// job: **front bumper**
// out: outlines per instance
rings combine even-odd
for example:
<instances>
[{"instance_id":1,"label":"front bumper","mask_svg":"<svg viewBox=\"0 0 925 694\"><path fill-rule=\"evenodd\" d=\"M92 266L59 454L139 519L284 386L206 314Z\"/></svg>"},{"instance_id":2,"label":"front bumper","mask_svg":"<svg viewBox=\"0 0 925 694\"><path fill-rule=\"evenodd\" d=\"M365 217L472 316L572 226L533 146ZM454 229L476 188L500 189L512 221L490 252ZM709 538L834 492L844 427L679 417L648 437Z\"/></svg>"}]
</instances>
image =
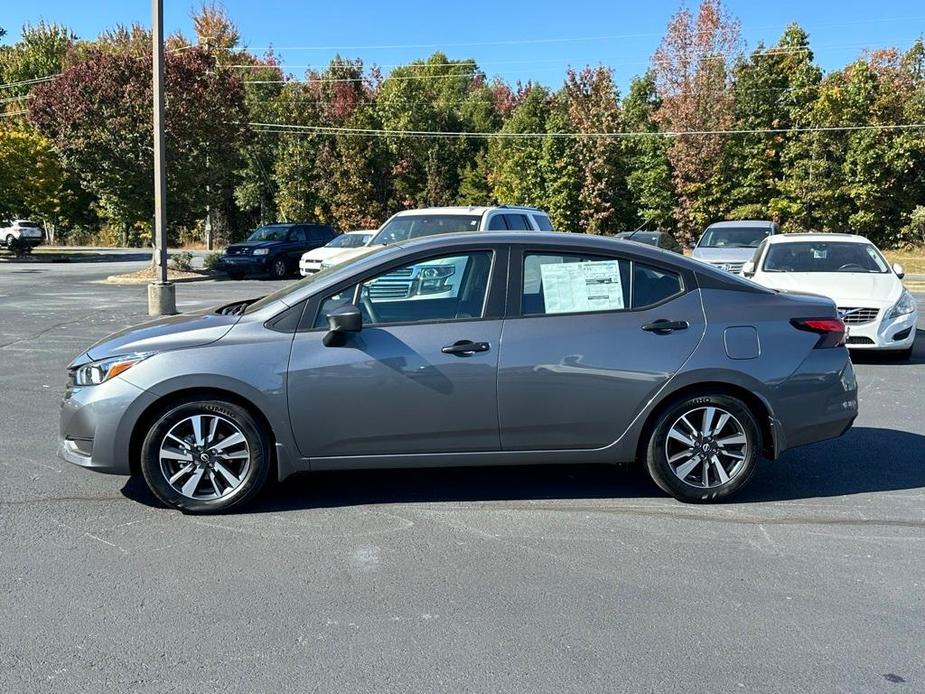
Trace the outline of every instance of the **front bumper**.
<instances>
[{"instance_id":1,"label":"front bumper","mask_svg":"<svg viewBox=\"0 0 925 694\"><path fill-rule=\"evenodd\" d=\"M127 475L131 470L130 455L131 437L135 424L146 409L156 401L156 396L129 383L121 378L117 377L101 385L86 387L69 387L61 404L59 423L59 435L58 456L67 462L100 472Z\"/></svg>"},{"instance_id":2,"label":"front bumper","mask_svg":"<svg viewBox=\"0 0 925 694\"><path fill-rule=\"evenodd\" d=\"M315 273L321 270L322 264L321 266L322 261L318 260L300 260L299 266L300 274L303 276L307 276Z\"/></svg>"},{"instance_id":3,"label":"front bumper","mask_svg":"<svg viewBox=\"0 0 925 694\"><path fill-rule=\"evenodd\" d=\"M236 271L240 272L251 273L263 272L267 270L268 266L269 255L254 256L250 255L242 255L240 256L222 256L219 265L219 269L223 271L230 272Z\"/></svg>"},{"instance_id":4,"label":"front bumper","mask_svg":"<svg viewBox=\"0 0 925 694\"><path fill-rule=\"evenodd\" d=\"M909 348L914 344L918 317L918 311L892 319L885 318L861 325L848 325L847 346L853 350L904 350ZM881 311L885 315L888 309Z\"/></svg>"}]
</instances>

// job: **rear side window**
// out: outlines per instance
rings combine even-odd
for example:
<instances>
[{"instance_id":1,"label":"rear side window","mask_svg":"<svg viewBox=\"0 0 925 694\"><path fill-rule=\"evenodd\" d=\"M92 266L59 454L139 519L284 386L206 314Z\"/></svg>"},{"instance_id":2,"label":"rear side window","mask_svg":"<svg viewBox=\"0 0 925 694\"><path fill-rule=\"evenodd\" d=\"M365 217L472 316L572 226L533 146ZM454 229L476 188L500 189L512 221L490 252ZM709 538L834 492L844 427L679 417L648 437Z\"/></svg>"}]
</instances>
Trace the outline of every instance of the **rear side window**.
<instances>
[{"instance_id":1,"label":"rear side window","mask_svg":"<svg viewBox=\"0 0 925 694\"><path fill-rule=\"evenodd\" d=\"M306 240L304 227L294 227L291 231L289 235L289 240L296 242L303 242Z\"/></svg>"},{"instance_id":2,"label":"rear side window","mask_svg":"<svg viewBox=\"0 0 925 694\"><path fill-rule=\"evenodd\" d=\"M490 218L487 230L492 231L496 231L507 230L507 226L504 219L504 215L496 214Z\"/></svg>"},{"instance_id":3,"label":"rear side window","mask_svg":"<svg viewBox=\"0 0 925 694\"><path fill-rule=\"evenodd\" d=\"M680 276L672 272L639 263L633 263L633 309L642 308L660 303L683 292L683 283Z\"/></svg>"},{"instance_id":4,"label":"rear side window","mask_svg":"<svg viewBox=\"0 0 925 694\"><path fill-rule=\"evenodd\" d=\"M507 229L514 231L531 231L532 228L525 214L505 214L504 217L507 224Z\"/></svg>"},{"instance_id":5,"label":"rear side window","mask_svg":"<svg viewBox=\"0 0 925 694\"><path fill-rule=\"evenodd\" d=\"M331 239L332 235L328 233L327 227L317 226L308 227L309 233L309 240L313 242L325 242Z\"/></svg>"},{"instance_id":6,"label":"rear side window","mask_svg":"<svg viewBox=\"0 0 925 694\"><path fill-rule=\"evenodd\" d=\"M522 315L553 315L558 314L624 310L629 307L630 265L628 261L575 254L527 253L524 259L522 297Z\"/></svg>"},{"instance_id":7,"label":"rear side window","mask_svg":"<svg viewBox=\"0 0 925 694\"><path fill-rule=\"evenodd\" d=\"M541 231L552 231L554 230L550 220L548 216L538 214L534 214L533 218L536 223Z\"/></svg>"}]
</instances>

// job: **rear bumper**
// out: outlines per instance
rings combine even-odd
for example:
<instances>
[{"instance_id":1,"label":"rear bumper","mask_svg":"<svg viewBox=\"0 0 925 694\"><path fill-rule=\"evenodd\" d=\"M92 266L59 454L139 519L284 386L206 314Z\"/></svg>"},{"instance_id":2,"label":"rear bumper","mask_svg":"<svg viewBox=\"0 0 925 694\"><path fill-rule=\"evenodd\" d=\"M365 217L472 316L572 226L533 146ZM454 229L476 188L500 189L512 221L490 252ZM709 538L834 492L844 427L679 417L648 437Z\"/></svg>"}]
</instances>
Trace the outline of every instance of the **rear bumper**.
<instances>
[{"instance_id":1,"label":"rear bumper","mask_svg":"<svg viewBox=\"0 0 925 694\"><path fill-rule=\"evenodd\" d=\"M772 428L776 437L775 446L777 454L791 448L839 437L851 427L858 414L857 383L853 367L846 348L813 350L800 367L777 389L775 407L776 416Z\"/></svg>"}]
</instances>

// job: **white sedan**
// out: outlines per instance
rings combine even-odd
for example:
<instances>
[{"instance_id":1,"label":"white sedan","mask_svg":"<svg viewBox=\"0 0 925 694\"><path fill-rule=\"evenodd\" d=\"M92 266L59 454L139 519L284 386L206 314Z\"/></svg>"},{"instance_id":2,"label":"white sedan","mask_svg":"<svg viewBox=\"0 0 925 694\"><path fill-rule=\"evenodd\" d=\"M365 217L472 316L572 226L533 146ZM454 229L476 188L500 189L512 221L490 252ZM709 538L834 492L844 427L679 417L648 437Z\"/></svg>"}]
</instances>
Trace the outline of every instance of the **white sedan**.
<instances>
[{"instance_id":1,"label":"white sedan","mask_svg":"<svg viewBox=\"0 0 925 694\"><path fill-rule=\"evenodd\" d=\"M754 256L742 269L742 275L766 287L779 290L824 295L834 300L848 329L847 344L851 349L888 350L903 358L911 357L915 339L918 314L917 303L901 282L904 272L900 264L890 266L879 250L866 238L853 234L786 234L770 237L761 243Z\"/></svg>"},{"instance_id":2,"label":"white sedan","mask_svg":"<svg viewBox=\"0 0 925 694\"><path fill-rule=\"evenodd\" d=\"M307 252L302 255L299 264L300 275L306 276L319 271L322 267L322 262L333 258L349 249L355 249L366 245L376 231L350 231L339 235L324 246Z\"/></svg>"}]
</instances>

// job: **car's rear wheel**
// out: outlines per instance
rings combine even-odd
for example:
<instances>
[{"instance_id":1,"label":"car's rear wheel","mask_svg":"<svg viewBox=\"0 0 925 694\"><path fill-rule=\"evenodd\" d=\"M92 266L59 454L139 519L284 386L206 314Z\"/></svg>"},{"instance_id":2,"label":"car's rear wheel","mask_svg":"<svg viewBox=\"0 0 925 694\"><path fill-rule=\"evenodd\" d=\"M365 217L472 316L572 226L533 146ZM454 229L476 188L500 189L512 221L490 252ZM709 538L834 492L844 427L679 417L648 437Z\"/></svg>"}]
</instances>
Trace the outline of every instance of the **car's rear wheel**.
<instances>
[{"instance_id":1,"label":"car's rear wheel","mask_svg":"<svg viewBox=\"0 0 925 694\"><path fill-rule=\"evenodd\" d=\"M273 279L280 280L285 279L288 275L288 267L284 258L277 258L271 263L270 274Z\"/></svg>"},{"instance_id":2,"label":"car's rear wheel","mask_svg":"<svg viewBox=\"0 0 925 694\"><path fill-rule=\"evenodd\" d=\"M646 462L649 473L659 487L681 501L693 503L715 502L730 497L747 484L757 469L761 448L761 434L755 418L747 406L738 399L725 395L704 394L681 399L664 410L652 428L647 448Z\"/></svg>"},{"instance_id":3,"label":"car's rear wheel","mask_svg":"<svg viewBox=\"0 0 925 694\"><path fill-rule=\"evenodd\" d=\"M246 409L235 404L218 400L204 400L183 403L170 408L153 421L142 445L141 468L144 478L151 491L165 504L189 513L213 513L240 506L253 498L265 483L270 465L269 437L264 429Z\"/></svg>"},{"instance_id":4,"label":"car's rear wheel","mask_svg":"<svg viewBox=\"0 0 925 694\"><path fill-rule=\"evenodd\" d=\"M11 247L15 241L15 237L12 235L7 235L6 240L5 238L5 243L7 247Z\"/></svg>"}]
</instances>

